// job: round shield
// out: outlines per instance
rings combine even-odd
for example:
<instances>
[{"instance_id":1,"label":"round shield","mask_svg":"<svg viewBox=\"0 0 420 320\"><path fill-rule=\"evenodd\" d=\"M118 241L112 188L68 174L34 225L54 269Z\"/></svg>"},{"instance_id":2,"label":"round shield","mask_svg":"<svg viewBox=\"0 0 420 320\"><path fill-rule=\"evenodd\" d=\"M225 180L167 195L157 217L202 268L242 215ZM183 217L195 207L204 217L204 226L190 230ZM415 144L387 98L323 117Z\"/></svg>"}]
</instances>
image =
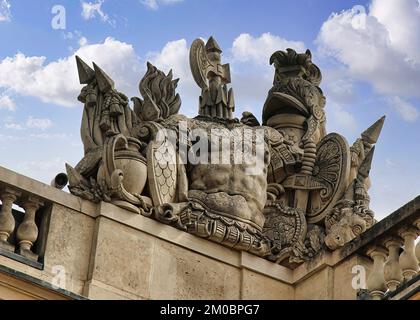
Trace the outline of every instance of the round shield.
<instances>
[{"instance_id":1,"label":"round shield","mask_svg":"<svg viewBox=\"0 0 420 320\"><path fill-rule=\"evenodd\" d=\"M350 168L350 153L348 144L344 137L336 133L331 133L324 137L319 143L317 147L317 154L313 173L314 179L320 183L323 187L321 189L312 191L310 198L310 206L306 216L308 223L316 223L322 221L335 204L342 198L346 189Z\"/></svg>"}]
</instances>

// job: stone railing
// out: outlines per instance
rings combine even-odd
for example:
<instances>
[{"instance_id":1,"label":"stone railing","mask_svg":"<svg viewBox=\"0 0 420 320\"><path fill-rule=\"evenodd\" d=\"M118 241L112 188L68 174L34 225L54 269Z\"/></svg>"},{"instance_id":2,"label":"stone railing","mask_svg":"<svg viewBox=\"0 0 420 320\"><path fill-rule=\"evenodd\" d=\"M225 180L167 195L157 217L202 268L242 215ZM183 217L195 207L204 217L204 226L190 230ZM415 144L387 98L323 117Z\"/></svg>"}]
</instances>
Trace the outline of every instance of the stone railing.
<instances>
[{"instance_id":1,"label":"stone railing","mask_svg":"<svg viewBox=\"0 0 420 320\"><path fill-rule=\"evenodd\" d=\"M420 197L418 197L394 213L378 223L365 235L365 239L369 238L372 240L361 247L361 251L373 260L373 267L367 279L367 288L372 299L378 300L393 293L402 285L420 276L419 268L420 258Z\"/></svg>"},{"instance_id":2,"label":"stone railing","mask_svg":"<svg viewBox=\"0 0 420 320\"><path fill-rule=\"evenodd\" d=\"M2 203L0 213L0 254L38 268L42 268L43 249L45 242L49 203L29 191L23 191L17 188L7 184L0 180L0 199ZM17 210L13 207L19 207Z\"/></svg>"}]
</instances>

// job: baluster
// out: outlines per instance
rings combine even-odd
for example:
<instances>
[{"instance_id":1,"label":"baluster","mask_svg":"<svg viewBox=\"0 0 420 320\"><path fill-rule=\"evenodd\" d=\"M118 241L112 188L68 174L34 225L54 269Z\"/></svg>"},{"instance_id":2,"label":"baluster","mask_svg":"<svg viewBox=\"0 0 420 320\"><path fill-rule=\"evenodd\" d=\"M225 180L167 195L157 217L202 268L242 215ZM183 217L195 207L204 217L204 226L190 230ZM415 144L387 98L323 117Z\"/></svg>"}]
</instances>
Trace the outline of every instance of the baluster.
<instances>
[{"instance_id":1,"label":"baluster","mask_svg":"<svg viewBox=\"0 0 420 320\"><path fill-rule=\"evenodd\" d=\"M396 290L397 286L403 281L402 272L399 262L399 251L403 244L403 240L397 237L393 237L385 241L385 245L388 250L389 254L388 259L385 264L384 269L384 276L386 283L386 285L390 291Z\"/></svg>"},{"instance_id":2,"label":"baluster","mask_svg":"<svg viewBox=\"0 0 420 320\"><path fill-rule=\"evenodd\" d=\"M17 230L17 238L19 242L19 248L18 253L32 260L38 260L38 255L32 252L31 249L34 243L38 237L38 228L35 222L35 214L38 209L42 204L42 202L35 198L30 197L24 202L23 202L22 206L25 210L24 220L19 226Z\"/></svg>"},{"instance_id":3,"label":"baluster","mask_svg":"<svg viewBox=\"0 0 420 320\"><path fill-rule=\"evenodd\" d=\"M418 272L419 268L419 263L416 257L415 253L415 249L414 245L418 234L417 229L411 228L406 228L401 230L399 234L404 240L404 250L401 254L399 259L400 267L401 267L403 276L405 280L410 280Z\"/></svg>"},{"instance_id":4,"label":"baluster","mask_svg":"<svg viewBox=\"0 0 420 320\"><path fill-rule=\"evenodd\" d=\"M419 268L420 266L420 241L418 241L418 242L415 249L416 256L419 263ZM414 224L417 228L420 234L420 218L418 219L414 222Z\"/></svg>"},{"instance_id":5,"label":"baluster","mask_svg":"<svg viewBox=\"0 0 420 320\"><path fill-rule=\"evenodd\" d=\"M13 252L15 249L14 245L10 244L8 240L10 236L13 232L15 228L15 219L12 213L12 206L14 202L20 194L20 193L10 188L6 188L2 194L1 197L2 202L2 206L0 214L0 248L2 248Z\"/></svg>"},{"instance_id":6,"label":"baluster","mask_svg":"<svg viewBox=\"0 0 420 320\"><path fill-rule=\"evenodd\" d=\"M367 280L367 288L370 292L372 299L376 300L380 300L384 295L387 290L384 277L384 264L387 257L387 252L385 248L379 246L375 246L367 251L367 255L373 260L373 268Z\"/></svg>"}]
</instances>

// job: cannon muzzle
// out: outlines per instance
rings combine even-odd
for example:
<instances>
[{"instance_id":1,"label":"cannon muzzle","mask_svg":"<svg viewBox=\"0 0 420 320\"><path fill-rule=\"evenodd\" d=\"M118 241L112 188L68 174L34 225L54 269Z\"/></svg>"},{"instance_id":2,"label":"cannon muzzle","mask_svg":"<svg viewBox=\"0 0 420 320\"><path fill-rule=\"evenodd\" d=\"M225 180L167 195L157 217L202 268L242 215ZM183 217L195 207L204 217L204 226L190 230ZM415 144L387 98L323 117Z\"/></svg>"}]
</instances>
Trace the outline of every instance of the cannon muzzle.
<instances>
[{"instance_id":1,"label":"cannon muzzle","mask_svg":"<svg viewBox=\"0 0 420 320\"><path fill-rule=\"evenodd\" d=\"M67 174L63 173L60 173L55 176L55 177L51 182L51 186L52 186L58 189L62 189L66 186L68 182L68 178Z\"/></svg>"}]
</instances>

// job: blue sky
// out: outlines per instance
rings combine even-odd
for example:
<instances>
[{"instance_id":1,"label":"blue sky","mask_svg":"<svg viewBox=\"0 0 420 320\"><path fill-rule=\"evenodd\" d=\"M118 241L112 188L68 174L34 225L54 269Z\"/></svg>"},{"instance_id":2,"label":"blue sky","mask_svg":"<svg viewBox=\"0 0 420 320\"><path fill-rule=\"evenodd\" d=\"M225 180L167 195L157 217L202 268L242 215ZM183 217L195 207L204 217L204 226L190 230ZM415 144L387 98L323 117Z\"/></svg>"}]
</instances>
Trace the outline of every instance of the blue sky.
<instances>
[{"instance_id":1,"label":"blue sky","mask_svg":"<svg viewBox=\"0 0 420 320\"><path fill-rule=\"evenodd\" d=\"M0 34L3 43L0 52L0 165L48 183L56 173L63 171L65 162L75 165L82 156L82 147L79 136L82 106L76 99L79 88L73 54L79 54L87 62L95 61L115 79L117 88L130 96L138 95L138 83L145 71L145 62L149 60L167 72L172 67L176 76L181 78L179 89L183 102L181 112L188 115L196 114L199 90L190 76L187 56L190 44L197 37L207 38L214 35L224 51L224 61L231 63L233 87L235 91L236 116L246 109L260 116L263 102L271 85L274 70L267 64L271 52L289 47L302 51L307 48L311 49L314 61L320 66L323 73L322 87L327 97L327 131L342 133L351 144L362 131L381 116L386 115L387 119L377 147L372 172L371 205L381 219L420 193L420 147L420 31L420 5L418 0L319 1L313 0L134 0L48 1L0 0ZM56 4L65 7L66 29L54 29L51 23L54 16L52 9Z\"/></svg>"}]
</instances>

